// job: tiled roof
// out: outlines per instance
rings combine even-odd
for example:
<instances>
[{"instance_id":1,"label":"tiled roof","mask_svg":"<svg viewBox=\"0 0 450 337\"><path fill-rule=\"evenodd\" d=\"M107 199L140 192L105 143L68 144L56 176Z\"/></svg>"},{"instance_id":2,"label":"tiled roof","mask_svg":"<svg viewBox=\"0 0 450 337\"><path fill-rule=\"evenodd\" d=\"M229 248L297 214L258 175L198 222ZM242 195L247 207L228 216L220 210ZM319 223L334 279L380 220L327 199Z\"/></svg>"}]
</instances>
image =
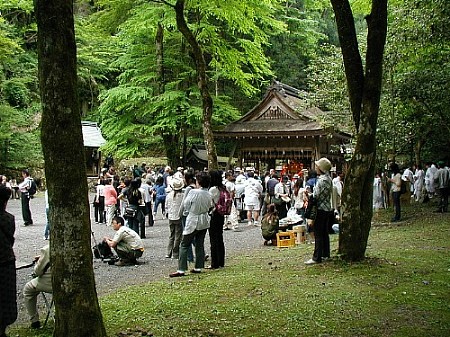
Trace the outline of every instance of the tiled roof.
<instances>
[{"instance_id":1,"label":"tiled roof","mask_svg":"<svg viewBox=\"0 0 450 337\"><path fill-rule=\"evenodd\" d=\"M101 133L101 131L96 122L84 121L82 121L82 130L84 145L86 147L92 147L97 148L105 144L106 142Z\"/></svg>"},{"instance_id":2,"label":"tiled roof","mask_svg":"<svg viewBox=\"0 0 450 337\"><path fill-rule=\"evenodd\" d=\"M300 90L295 89L280 82L276 82L270 87L262 100L253 108L240 119L227 125L221 130L214 133L218 136L232 137L235 136L244 136L247 134L257 135L278 134L305 134L312 135L327 134L330 130L325 130L319 121L319 117L326 113L316 107L307 107L306 101L302 99Z\"/></svg>"}]
</instances>

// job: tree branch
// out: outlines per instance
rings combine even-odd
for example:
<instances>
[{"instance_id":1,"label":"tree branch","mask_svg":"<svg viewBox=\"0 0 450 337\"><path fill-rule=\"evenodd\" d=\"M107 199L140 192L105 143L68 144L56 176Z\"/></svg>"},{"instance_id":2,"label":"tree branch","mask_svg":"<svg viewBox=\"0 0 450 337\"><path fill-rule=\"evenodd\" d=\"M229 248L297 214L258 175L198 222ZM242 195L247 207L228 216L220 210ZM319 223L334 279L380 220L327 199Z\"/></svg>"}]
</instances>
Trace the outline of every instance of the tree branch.
<instances>
[{"instance_id":1,"label":"tree branch","mask_svg":"<svg viewBox=\"0 0 450 337\"><path fill-rule=\"evenodd\" d=\"M169 2L165 0L149 0L149 1L154 3L163 4L168 6L172 8L175 8L175 5L174 5Z\"/></svg>"},{"instance_id":2,"label":"tree branch","mask_svg":"<svg viewBox=\"0 0 450 337\"><path fill-rule=\"evenodd\" d=\"M364 75L361 57L359 51L353 15L348 0L331 0L335 16L344 63L350 103L354 122L356 130L359 131L360 118L362 106L362 101L364 86Z\"/></svg>"}]
</instances>

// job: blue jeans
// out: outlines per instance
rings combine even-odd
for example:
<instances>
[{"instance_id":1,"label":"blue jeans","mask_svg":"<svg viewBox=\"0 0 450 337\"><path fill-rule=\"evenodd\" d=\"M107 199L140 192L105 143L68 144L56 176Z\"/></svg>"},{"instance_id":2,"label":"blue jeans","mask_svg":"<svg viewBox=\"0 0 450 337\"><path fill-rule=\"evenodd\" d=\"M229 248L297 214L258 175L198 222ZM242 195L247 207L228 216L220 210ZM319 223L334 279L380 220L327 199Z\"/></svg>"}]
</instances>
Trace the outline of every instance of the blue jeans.
<instances>
[{"instance_id":1,"label":"blue jeans","mask_svg":"<svg viewBox=\"0 0 450 337\"><path fill-rule=\"evenodd\" d=\"M180 252L178 264L178 270L184 272L188 269L188 265L187 260L188 250L192 243L194 238L196 243L195 250L195 268L198 269L204 268L205 258L204 244L204 240L206 235L207 229L199 230L201 231L195 230L194 232L187 235L183 235L180 247Z\"/></svg>"},{"instance_id":2,"label":"blue jeans","mask_svg":"<svg viewBox=\"0 0 450 337\"><path fill-rule=\"evenodd\" d=\"M189 246L187 254L187 259L189 262L193 262L194 261L193 248L192 250L193 245L195 248L195 238L190 246ZM186 216L182 216L181 221L182 219L182 230L184 230L186 222Z\"/></svg>"},{"instance_id":3,"label":"blue jeans","mask_svg":"<svg viewBox=\"0 0 450 337\"><path fill-rule=\"evenodd\" d=\"M159 204L161 204L162 212L164 215L165 213L165 202L166 198L165 196L161 197L157 196L155 200L153 212L154 212L156 216Z\"/></svg>"}]
</instances>

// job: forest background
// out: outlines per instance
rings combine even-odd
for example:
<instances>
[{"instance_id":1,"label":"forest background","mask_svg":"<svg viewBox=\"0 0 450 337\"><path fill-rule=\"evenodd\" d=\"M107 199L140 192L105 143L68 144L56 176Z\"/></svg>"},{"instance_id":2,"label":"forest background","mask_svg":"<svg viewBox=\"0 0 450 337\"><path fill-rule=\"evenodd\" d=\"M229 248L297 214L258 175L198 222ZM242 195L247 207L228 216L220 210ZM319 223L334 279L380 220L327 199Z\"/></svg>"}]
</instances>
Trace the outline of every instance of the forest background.
<instances>
[{"instance_id":1,"label":"forest background","mask_svg":"<svg viewBox=\"0 0 450 337\"><path fill-rule=\"evenodd\" d=\"M190 49L177 29L174 11L160 1L75 1L75 10L78 68L78 90L82 119L98 122L107 141L104 150L119 159L143 156L167 156L174 165L192 144L203 143L202 122L202 102L197 84L196 70ZM249 0L239 8L226 1L195 1L188 4L190 23L206 54L208 84L214 103L212 122L215 129L237 119L256 104L274 79L300 89L306 103L328 112L322 122L353 132L342 58L333 13L329 0L257 1ZM417 0L389 1L388 33L384 61L384 79L377 134L377 157L380 168L390 159L410 164L449 159L450 93L450 32L444 27L450 18L450 5L444 0L425 1ZM38 91L36 18L31 0L0 0L0 172L12 172L20 169L44 166L40 138L41 104ZM360 47L364 52L367 27L364 18L369 9L369 1L352 1ZM228 143L216 143L218 155L227 155Z\"/></svg>"}]
</instances>

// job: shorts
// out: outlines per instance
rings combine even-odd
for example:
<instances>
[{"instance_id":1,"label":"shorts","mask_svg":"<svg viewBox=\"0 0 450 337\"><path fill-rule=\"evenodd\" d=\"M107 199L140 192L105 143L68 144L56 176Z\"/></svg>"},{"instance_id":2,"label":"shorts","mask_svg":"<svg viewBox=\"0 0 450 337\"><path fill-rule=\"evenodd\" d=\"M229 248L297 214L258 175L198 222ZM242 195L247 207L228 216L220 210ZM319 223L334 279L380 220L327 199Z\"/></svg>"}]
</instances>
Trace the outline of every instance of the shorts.
<instances>
[{"instance_id":1,"label":"shorts","mask_svg":"<svg viewBox=\"0 0 450 337\"><path fill-rule=\"evenodd\" d=\"M253 198L254 197L244 198L245 208L245 210L250 211L259 211L260 209L260 202L258 198L257 197Z\"/></svg>"}]
</instances>

